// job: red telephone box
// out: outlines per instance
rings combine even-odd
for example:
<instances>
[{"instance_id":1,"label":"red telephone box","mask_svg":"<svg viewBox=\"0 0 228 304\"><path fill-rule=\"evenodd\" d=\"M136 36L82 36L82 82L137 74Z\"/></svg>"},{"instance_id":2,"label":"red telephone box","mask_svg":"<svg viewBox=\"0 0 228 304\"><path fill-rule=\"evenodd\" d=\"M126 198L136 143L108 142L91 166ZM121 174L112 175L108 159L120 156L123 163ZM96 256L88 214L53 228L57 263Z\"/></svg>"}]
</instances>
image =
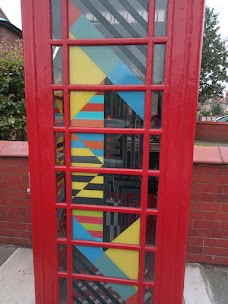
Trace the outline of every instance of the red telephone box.
<instances>
[{"instance_id":1,"label":"red telephone box","mask_svg":"<svg viewBox=\"0 0 228 304\"><path fill-rule=\"evenodd\" d=\"M192 161L199 76L204 4L203 0L22 0L26 90L30 163L33 228L33 239L36 297L36 304L78 303L182 304L192 166Z\"/></svg>"}]
</instances>

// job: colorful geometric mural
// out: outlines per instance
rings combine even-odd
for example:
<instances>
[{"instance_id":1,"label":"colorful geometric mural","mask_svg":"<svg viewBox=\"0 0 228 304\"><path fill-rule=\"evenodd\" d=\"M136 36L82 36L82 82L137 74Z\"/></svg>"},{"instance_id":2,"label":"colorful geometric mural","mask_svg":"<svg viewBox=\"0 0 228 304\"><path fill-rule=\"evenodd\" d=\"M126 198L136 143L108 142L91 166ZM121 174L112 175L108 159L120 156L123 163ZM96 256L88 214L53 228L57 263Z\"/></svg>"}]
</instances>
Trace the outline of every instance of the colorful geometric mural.
<instances>
[{"instance_id":1,"label":"colorful geometric mural","mask_svg":"<svg viewBox=\"0 0 228 304\"><path fill-rule=\"evenodd\" d=\"M85 19L89 21L90 25L86 24L87 29L93 25L98 30L101 37L108 38L118 38L143 37L147 36L148 12L148 0L114 0L95 0L91 1L87 0L69 0L69 23L70 31L73 27L80 30L80 38L94 38L92 37L88 37L84 31Z\"/></svg>"},{"instance_id":2,"label":"colorful geometric mural","mask_svg":"<svg viewBox=\"0 0 228 304\"><path fill-rule=\"evenodd\" d=\"M72 240L78 240L135 245L140 245L140 214L131 212L111 212L88 210L83 210L82 205L92 205L141 208L141 193L142 181L140 176L94 173L92 168L121 168L142 169L143 145L143 136L139 135L87 133L78 132L71 133L71 166L77 168L71 173L72 197ZM70 46L69 47L69 84L84 85L145 85L146 71L146 59L147 49L146 45L94 46ZM92 39L126 37L147 37L148 0L123 1L83 0L69 0L69 39ZM140 128L144 127L145 92L125 91L75 91L70 91L70 126L78 128ZM95 276L112 277L133 280L139 280L139 251L103 247L98 246L72 246L73 253L72 258L73 273L88 274ZM95 303L115 303L138 304L138 286L78 280L73 280L73 301L80 304ZM63 79L62 47L55 47L53 51L54 83L61 84ZM55 101L55 126L64 125L64 111L63 92L56 91L54 95ZM60 133L56 138L56 151L57 165L64 165L64 138ZM65 175L57 174L57 202L65 201ZM61 36L60 27L54 27L53 32L53 38ZM152 303L151 292L144 296L144 304ZM91 172L80 172L80 168L91 168Z\"/></svg>"}]
</instances>

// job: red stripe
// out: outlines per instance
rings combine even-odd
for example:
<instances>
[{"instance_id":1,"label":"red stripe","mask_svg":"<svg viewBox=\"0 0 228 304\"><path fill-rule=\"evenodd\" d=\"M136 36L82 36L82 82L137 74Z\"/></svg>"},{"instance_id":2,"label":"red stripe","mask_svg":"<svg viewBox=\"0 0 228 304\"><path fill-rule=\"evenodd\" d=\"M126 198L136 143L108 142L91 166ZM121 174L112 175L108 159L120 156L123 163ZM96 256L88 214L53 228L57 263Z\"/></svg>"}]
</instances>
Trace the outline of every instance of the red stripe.
<instances>
[{"instance_id":1,"label":"red stripe","mask_svg":"<svg viewBox=\"0 0 228 304\"><path fill-rule=\"evenodd\" d=\"M89 103L85 105L81 111L93 111L97 112L95 111L100 111L100 112L104 111L104 104L91 104Z\"/></svg>"},{"instance_id":2,"label":"red stripe","mask_svg":"<svg viewBox=\"0 0 228 304\"><path fill-rule=\"evenodd\" d=\"M89 233L94 237L99 238L103 238L103 232L95 231L90 231L88 230Z\"/></svg>"},{"instance_id":3,"label":"red stripe","mask_svg":"<svg viewBox=\"0 0 228 304\"><path fill-rule=\"evenodd\" d=\"M94 149L104 149L104 142L102 141L88 141L84 140L83 142L86 146L87 148Z\"/></svg>"},{"instance_id":4,"label":"red stripe","mask_svg":"<svg viewBox=\"0 0 228 304\"><path fill-rule=\"evenodd\" d=\"M59 192L59 190L63 188L63 183L61 183L57 188L57 192Z\"/></svg>"},{"instance_id":5,"label":"red stripe","mask_svg":"<svg viewBox=\"0 0 228 304\"><path fill-rule=\"evenodd\" d=\"M98 218L100 217L83 216L80 216L74 215L77 220L81 223L83 224L84 223L99 224L103 225L103 217Z\"/></svg>"},{"instance_id":6,"label":"red stripe","mask_svg":"<svg viewBox=\"0 0 228 304\"><path fill-rule=\"evenodd\" d=\"M96 128L100 127L103 128L104 126L104 120L87 120L73 119L71 122L71 126L74 127L84 127L93 128L91 127Z\"/></svg>"},{"instance_id":7,"label":"red stripe","mask_svg":"<svg viewBox=\"0 0 228 304\"><path fill-rule=\"evenodd\" d=\"M70 1L69 2L69 8L68 10L69 14L68 18L69 26L70 27L77 21L81 14L80 10Z\"/></svg>"},{"instance_id":8,"label":"red stripe","mask_svg":"<svg viewBox=\"0 0 228 304\"><path fill-rule=\"evenodd\" d=\"M77 133L72 133L71 136L71 140L79 140L79 137L75 134Z\"/></svg>"}]
</instances>

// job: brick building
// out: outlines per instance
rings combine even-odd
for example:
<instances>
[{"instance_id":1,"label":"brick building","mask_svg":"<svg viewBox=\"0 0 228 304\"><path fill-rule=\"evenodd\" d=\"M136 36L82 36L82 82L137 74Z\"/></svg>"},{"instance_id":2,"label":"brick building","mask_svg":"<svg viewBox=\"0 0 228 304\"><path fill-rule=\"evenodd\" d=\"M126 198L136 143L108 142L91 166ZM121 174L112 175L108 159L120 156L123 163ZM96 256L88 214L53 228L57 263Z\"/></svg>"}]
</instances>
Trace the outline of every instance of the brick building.
<instances>
[{"instance_id":1,"label":"brick building","mask_svg":"<svg viewBox=\"0 0 228 304\"><path fill-rule=\"evenodd\" d=\"M22 39L22 31L11 23L1 8L0 9L0 44L4 43L5 44L9 43L12 44L17 40L20 39Z\"/></svg>"}]
</instances>

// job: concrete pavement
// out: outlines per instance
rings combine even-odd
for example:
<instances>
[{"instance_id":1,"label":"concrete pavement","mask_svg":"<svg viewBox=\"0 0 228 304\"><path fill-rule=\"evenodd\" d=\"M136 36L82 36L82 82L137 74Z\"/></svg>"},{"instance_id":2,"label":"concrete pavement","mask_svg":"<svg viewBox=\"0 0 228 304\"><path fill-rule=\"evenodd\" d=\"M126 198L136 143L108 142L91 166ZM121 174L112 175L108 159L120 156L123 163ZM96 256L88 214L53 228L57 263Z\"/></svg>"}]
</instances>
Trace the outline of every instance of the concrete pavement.
<instances>
[{"instance_id":1,"label":"concrete pavement","mask_svg":"<svg viewBox=\"0 0 228 304\"><path fill-rule=\"evenodd\" d=\"M1 265L0 270L0 304L35 304L34 295L34 288L33 269L32 250L24 248L19 248L14 251L6 261ZM6 247L5 252L9 253L10 250ZM1 252L3 252L5 248L1 248Z\"/></svg>"},{"instance_id":2,"label":"concrete pavement","mask_svg":"<svg viewBox=\"0 0 228 304\"><path fill-rule=\"evenodd\" d=\"M0 246L0 304L35 304L34 295L34 287L33 268L32 251L31 249ZM228 267L218 267L206 265L194 264L188 264L186 267L184 296L185 300L185 304L228 304Z\"/></svg>"}]
</instances>

